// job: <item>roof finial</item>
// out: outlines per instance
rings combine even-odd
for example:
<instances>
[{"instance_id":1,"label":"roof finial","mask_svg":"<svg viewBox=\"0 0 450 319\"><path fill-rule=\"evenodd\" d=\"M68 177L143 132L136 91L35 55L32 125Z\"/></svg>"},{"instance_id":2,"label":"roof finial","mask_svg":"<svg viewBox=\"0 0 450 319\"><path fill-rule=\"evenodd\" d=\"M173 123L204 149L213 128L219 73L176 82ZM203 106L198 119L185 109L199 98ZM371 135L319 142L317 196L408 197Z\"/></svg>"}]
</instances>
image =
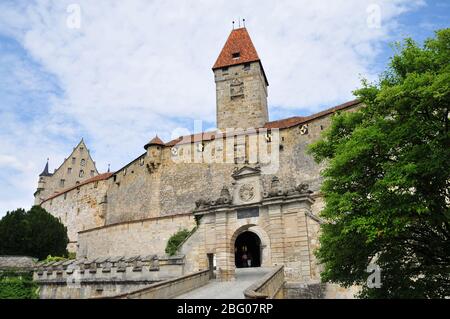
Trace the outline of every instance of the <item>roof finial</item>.
<instances>
[{"instance_id":1,"label":"roof finial","mask_svg":"<svg viewBox=\"0 0 450 319\"><path fill-rule=\"evenodd\" d=\"M109 174L110 170L110 164L108 164L108 169L107 171Z\"/></svg>"},{"instance_id":2,"label":"roof finial","mask_svg":"<svg viewBox=\"0 0 450 319\"><path fill-rule=\"evenodd\" d=\"M234 30L235 21L233 19L232 24L232 29Z\"/></svg>"},{"instance_id":3,"label":"roof finial","mask_svg":"<svg viewBox=\"0 0 450 319\"><path fill-rule=\"evenodd\" d=\"M245 17L243 20L243 26L245 29Z\"/></svg>"}]
</instances>

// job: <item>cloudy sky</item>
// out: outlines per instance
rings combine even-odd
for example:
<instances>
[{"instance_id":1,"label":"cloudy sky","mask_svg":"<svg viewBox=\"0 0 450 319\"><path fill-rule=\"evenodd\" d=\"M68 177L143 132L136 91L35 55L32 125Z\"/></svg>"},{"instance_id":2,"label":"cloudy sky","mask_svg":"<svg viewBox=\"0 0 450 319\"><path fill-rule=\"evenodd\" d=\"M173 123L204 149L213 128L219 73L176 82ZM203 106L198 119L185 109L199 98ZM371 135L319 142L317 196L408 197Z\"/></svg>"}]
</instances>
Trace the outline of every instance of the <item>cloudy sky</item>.
<instances>
[{"instance_id":1,"label":"cloudy sky","mask_svg":"<svg viewBox=\"0 0 450 319\"><path fill-rule=\"evenodd\" d=\"M156 133L166 141L193 127L193 120L203 120L204 130L215 126L215 87L211 68L231 29L231 21L246 17L246 25L264 65L269 81L269 100L271 120L294 115L306 115L352 99L352 90L358 87L361 78L376 79L377 74L384 69L392 52L389 43L409 36L420 41L432 35L434 30L448 26L450 9L448 1L404 0L369 1L355 0L330 1L194 0L161 1L139 0L115 1L111 0L82 1L48 0L0 0L0 217L8 210L31 206L39 172L49 157L51 170L57 167L83 136L100 171L106 171L109 163L114 171L143 152L143 145Z\"/></svg>"}]
</instances>

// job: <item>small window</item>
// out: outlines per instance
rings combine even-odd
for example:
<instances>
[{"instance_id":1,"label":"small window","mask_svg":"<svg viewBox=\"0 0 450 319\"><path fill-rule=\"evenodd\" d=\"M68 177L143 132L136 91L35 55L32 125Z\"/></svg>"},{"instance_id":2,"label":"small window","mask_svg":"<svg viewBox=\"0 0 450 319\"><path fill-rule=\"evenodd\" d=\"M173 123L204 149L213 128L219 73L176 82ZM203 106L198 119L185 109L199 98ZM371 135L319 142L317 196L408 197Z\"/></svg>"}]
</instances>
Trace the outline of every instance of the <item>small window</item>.
<instances>
[{"instance_id":1,"label":"small window","mask_svg":"<svg viewBox=\"0 0 450 319\"><path fill-rule=\"evenodd\" d=\"M81 154L82 153L84 152L84 147L80 147L79 149Z\"/></svg>"},{"instance_id":2,"label":"small window","mask_svg":"<svg viewBox=\"0 0 450 319\"><path fill-rule=\"evenodd\" d=\"M67 171L68 174L71 174L72 172L72 168L68 168Z\"/></svg>"},{"instance_id":3,"label":"small window","mask_svg":"<svg viewBox=\"0 0 450 319\"><path fill-rule=\"evenodd\" d=\"M243 69L247 71L248 70L250 70L250 63L246 63L245 62L244 67Z\"/></svg>"},{"instance_id":4,"label":"small window","mask_svg":"<svg viewBox=\"0 0 450 319\"><path fill-rule=\"evenodd\" d=\"M226 75L227 73L228 75L228 67L224 67L223 69L222 67L222 73Z\"/></svg>"},{"instance_id":5,"label":"small window","mask_svg":"<svg viewBox=\"0 0 450 319\"><path fill-rule=\"evenodd\" d=\"M140 166L143 166L144 164L144 157L141 157L139 161Z\"/></svg>"},{"instance_id":6,"label":"small window","mask_svg":"<svg viewBox=\"0 0 450 319\"><path fill-rule=\"evenodd\" d=\"M93 170L90 171L90 176L93 177L94 177L95 173L95 171Z\"/></svg>"},{"instance_id":7,"label":"small window","mask_svg":"<svg viewBox=\"0 0 450 319\"><path fill-rule=\"evenodd\" d=\"M85 166L86 162L86 160L85 159L81 159L80 163L82 165L80 166Z\"/></svg>"},{"instance_id":8,"label":"small window","mask_svg":"<svg viewBox=\"0 0 450 319\"><path fill-rule=\"evenodd\" d=\"M80 170L79 175L80 179L82 177L84 177L84 171L82 170Z\"/></svg>"},{"instance_id":9,"label":"small window","mask_svg":"<svg viewBox=\"0 0 450 319\"><path fill-rule=\"evenodd\" d=\"M67 198L67 193L65 193L64 196L64 200L68 199Z\"/></svg>"},{"instance_id":10,"label":"small window","mask_svg":"<svg viewBox=\"0 0 450 319\"><path fill-rule=\"evenodd\" d=\"M94 184L94 188L97 188L98 186L98 182L97 180Z\"/></svg>"},{"instance_id":11,"label":"small window","mask_svg":"<svg viewBox=\"0 0 450 319\"><path fill-rule=\"evenodd\" d=\"M232 58L235 59L239 59L240 57L240 52L234 52L236 53L232 53Z\"/></svg>"},{"instance_id":12,"label":"small window","mask_svg":"<svg viewBox=\"0 0 450 319\"><path fill-rule=\"evenodd\" d=\"M63 179L61 179L60 182L60 187L64 187L65 180Z\"/></svg>"},{"instance_id":13,"label":"small window","mask_svg":"<svg viewBox=\"0 0 450 319\"><path fill-rule=\"evenodd\" d=\"M72 164L75 164L76 162L76 157L72 157Z\"/></svg>"}]
</instances>

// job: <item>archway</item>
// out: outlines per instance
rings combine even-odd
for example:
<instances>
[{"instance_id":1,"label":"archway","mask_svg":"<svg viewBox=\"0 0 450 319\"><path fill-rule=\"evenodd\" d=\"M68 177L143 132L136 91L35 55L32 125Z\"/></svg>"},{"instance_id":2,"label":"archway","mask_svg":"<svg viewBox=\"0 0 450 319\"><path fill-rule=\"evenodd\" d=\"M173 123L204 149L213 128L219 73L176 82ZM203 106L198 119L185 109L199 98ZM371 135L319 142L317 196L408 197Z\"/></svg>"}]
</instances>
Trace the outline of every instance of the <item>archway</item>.
<instances>
[{"instance_id":1,"label":"archway","mask_svg":"<svg viewBox=\"0 0 450 319\"><path fill-rule=\"evenodd\" d=\"M244 231L238 235L235 241L234 247L235 257L235 264L237 268L250 267L261 267L261 240L258 235L253 232L249 231Z\"/></svg>"}]
</instances>

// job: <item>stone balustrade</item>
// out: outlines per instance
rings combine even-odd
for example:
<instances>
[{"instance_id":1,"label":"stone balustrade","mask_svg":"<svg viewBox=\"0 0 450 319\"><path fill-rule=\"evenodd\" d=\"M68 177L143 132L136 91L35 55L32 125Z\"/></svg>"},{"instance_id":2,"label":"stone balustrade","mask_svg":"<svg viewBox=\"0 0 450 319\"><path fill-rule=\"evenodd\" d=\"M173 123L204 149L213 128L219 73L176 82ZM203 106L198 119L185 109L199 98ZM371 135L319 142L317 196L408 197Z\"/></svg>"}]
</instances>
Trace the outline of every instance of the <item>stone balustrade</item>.
<instances>
[{"instance_id":1,"label":"stone balustrade","mask_svg":"<svg viewBox=\"0 0 450 319\"><path fill-rule=\"evenodd\" d=\"M246 299L278 299L282 298L284 284L285 284L284 270L284 266L278 266L272 271L260 280L249 287L244 291L244 295Z\"/></svg>"},{"instance_id":2,"label":"stone balustrade","mask_svg":"<svg viewBox=\"0 0 450 319\"><path fill-rule=\"evenodd\" d=\"M38 263L35 268L33 278L41 287L40 298L85 298L107 296L130 291L142 288L154 283L181 276L184 274L184 256L166 256L148 255L146 256L138 256L128 257L122 256L92 259L70 260L45 263Z\"/></svg>"}]
</instances>

